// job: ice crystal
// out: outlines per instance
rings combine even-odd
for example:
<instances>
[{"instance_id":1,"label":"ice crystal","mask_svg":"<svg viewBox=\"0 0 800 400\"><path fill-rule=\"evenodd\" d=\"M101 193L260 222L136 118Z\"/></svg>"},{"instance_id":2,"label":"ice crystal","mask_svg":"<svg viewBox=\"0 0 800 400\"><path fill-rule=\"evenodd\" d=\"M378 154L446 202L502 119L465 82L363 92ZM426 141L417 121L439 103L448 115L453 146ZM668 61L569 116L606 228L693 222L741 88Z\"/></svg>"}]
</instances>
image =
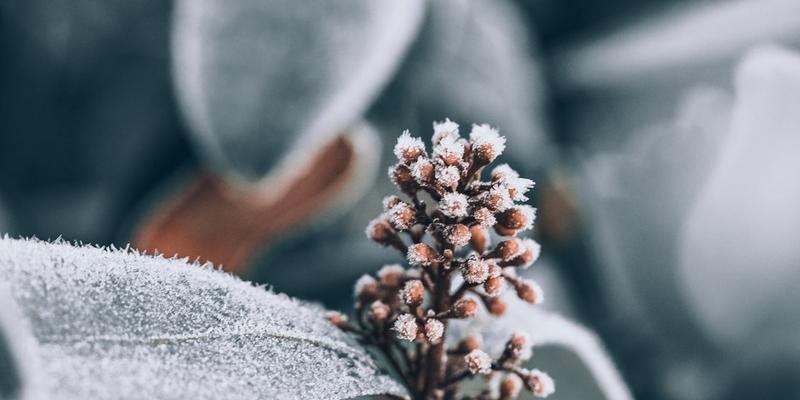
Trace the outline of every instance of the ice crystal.
<instances>
[{"instance_id":1,"label":"ice crystal","mask_svg":"<svg viewBox=\"0 0 800 400\"><path fill-rule=\"evenodd\" d=\"M111 398L282 399L322 399L384 394L404 395L404 389L387 376L379 372L371 358L348 337L325 320L321 309L266 290L204 265L192 264L182 260L143 255L131 250L119 250L3 238L0 242L0 282L5 282L25 321L30 324L37 349L25 354L39 365L35 372L41 376L43 397L57 399Z\"/></svg>"},{"instance_id":2,"label":"ice crystal","mask_svg":"<svg viewBox=\"0 0 800 400\"><path fill-rule=\"evenodd\" d=\"M458 193L448 193L444 195L439 203L439 210L445 215L451 217L463 217L467 215L468 209L468 199L464 194Z\"/></svg>"}]
</instances>

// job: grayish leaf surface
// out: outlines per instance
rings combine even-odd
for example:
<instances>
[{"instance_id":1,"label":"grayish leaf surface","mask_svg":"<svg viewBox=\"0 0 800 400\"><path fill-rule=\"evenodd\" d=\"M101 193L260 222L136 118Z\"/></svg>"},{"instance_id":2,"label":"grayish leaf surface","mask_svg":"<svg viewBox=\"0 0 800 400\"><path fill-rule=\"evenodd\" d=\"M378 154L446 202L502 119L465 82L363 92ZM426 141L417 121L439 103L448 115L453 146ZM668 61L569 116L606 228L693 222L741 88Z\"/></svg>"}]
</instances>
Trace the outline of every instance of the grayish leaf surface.
<instances>
[{"instance_id":1,"label":"grayish leaf surface","mask_svg":"<svg viewBox=\"0 0 800 400\"><path fill-rule=\"evenodd\" d=\"M323 318L320 309L265 290L204 265L138 254L134 252L0 238L0 282L7 282L10 292L30 326L38 348L29 355L39 364L37 381L44 397L64 399L106 398L213 399L299 398L308 399L345 398L378 394L404 396L402 387L380 372L365 352Z\"/></svg>"},{"instance_id":2,"label":"grayish leaf surface","mask_svg":"<svg viewBox=\"0 0 800 400\"><path fill-rule=\"evenodd\" d=\"M174 66L178 95L197 141L215 167L242 177L261 178L295 142L307 148L323 137L332 135L356 122L390 78L415 34L423 15L425 1L353 0L329 2L245 0L233 2L222 0L183 0L176 3L173 40Z\"/></svg>"}]
</instances>

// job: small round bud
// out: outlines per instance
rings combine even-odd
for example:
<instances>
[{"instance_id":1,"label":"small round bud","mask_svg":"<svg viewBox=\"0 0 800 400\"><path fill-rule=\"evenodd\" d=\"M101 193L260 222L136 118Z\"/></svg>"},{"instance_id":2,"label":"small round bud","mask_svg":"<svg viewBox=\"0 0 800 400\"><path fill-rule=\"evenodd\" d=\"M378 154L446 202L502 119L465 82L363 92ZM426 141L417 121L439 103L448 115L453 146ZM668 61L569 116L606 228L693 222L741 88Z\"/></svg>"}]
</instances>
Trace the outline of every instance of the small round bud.
<instances>
[{"instance_id":1,"label":"small round bud","mask_svg":"<svg viewBox=\"0 0 800 400\"><path fill-rule=\"evenodd\" d=\"M477 304L475 300L466 298L457 301L452 307L452 311L454 316L461 319L466 318L470 318L477 314Z\"/></svg>"},{"instance_id":2,"label":"small round bud","mask_svg":"<svg viewBox=\"0 0 800 400\"><path fill-rule=\"evenodd\" d=\"M395 322L393 326L393 330L397 333L397 337L403 340L412 341L416 340L419 328L416 318L412 315L407 313L399 315Z\"/></svg>"},{"instance_id":3,"label":"small round bud","mask_svg":"<svg viewBox=\"0 0 800 400\"><path fill-rule=\"evenodd\" d=\"M388 243L391 238L396 234L388 222L385 215L382 215L370 221L365 231L367 237L376 242L384 245Z\"/></svg>"},{"instance_id":4,"label":"small round bud","mask_svg":"<svg viewBox=\"0 0 800 400\"><path fill-rule=\"evenodd\" d=\"M399 287L403 280L405 272L404 268L398 264L393 264L389 265L385 265L379 270L377 274L379 278L382 285L389 287Z\"/></svg>"},{"instance_id":5,"label":"small round bud","mask_svg":"<svg viewBox=\"0 0 800 400\"><path fill-rule=\"evenodd\" d=\"M473 335L468 335L459 341L458 348L459 352L468 353L474 350L479 348L481 346L482 342L479 336Z\"/></svg>"},{"instance_id":6,"label":"small round bud","mask_svg":"<svg viewBox=\"0 0 800 400\"><path fill-rule=\"evenodd\" d=\"M454 191L457 187L460 179L461 178L459 170L454 166L438 166L435 171L435 181L437 185L443 188L447 188Z\"/></svg>"},{"instance_id":7,"label":"small round bud","mask_svg":"<svg viewBox=\"0 0 800 400\"><path fill-rule=\"evenodd\" d=\"M470 142L472 147L473 161L479 165L485 165L490 163L495 160L498 156L502 154L505 149L506 139L499 135L498 131L486 124L480 125L473 125L470 135Z\"/></svg>"},{"instance_id":8,"label":"small round bud","mask_svg":"<svg viewBox=\"0 0 800 400\"><path fill-rule=\"evenodd\" d=\"M487 262L489 266L489 277L492 278L498 277L502 276L503 268L499 266L495 260L491 259L490 258Z\"/></svg>"},{"instance_id":9,"label":"small round bud","mask_svg":"<svg viewBox=\"0 0 800 400\"><path fill-rule=\"evenodd\" d=\"M389 306L382 302L383 301L378 300L378 301L373 302L370 308L369 314L369 318L373 321L378 322L382 322L386 320L389 316L390 310Z\"/></svg>"},{"instance_id":10,"label":"small round bud","mask_svg":"<svg viewBox=\"0 0 800 400\"><path fill-rule=\"evenodd\" d=\"M436 344L440 343L443 337L444 331L444 324L440 321L436 319L431 318L426 321L425 326L425 335L428 341L432 344Z\"/></svg>"},{"instance_id":11,"label":"small round bud","mask_svg":"<svg viewBox=\"0 0 800 400\"><path fill-rule=\"evenodd\" d=\"M507 309L507 305L502 299L497 297L487 299L487 304L490 314L497 316L501 316L504 315Z\"/></svg>"},{"instance_id":12,"label":"small round bud","mask_svg":"<svg viewBox=\"0 0 800 400\"><path fill-rule=\"evenodd\" d=\"M494 187L482 195L481 199L486 208L492 211L501 212L514 205L512 198L509 195L507 190L504 190L498 187Z\"/></svg>"},{"instance_id":13,"label":"small round bud","mask_svg":"<svg viewBox=\"0 0 800 400\"><path fill-rule=\"evenodd\" d=\"M400 293L401 300L407 305L411 307L416 307L422 304L424 300L424 292L425 292L423 283L419 280L410 280L405 283Z\"/></svg>"},{"instance_id":14,"label":"small round bud","mask_svg":"<svg viewBox=\"0 0 800 400\"><path fill-rule=\"evenodd\" d=\"M389 168L389 176L392 182L402 191L412 196L418 190L418 185L414 179L409 168L402 164L397 164Z\"/></svg>"},{"instance_id":15,"label":"small round bud","mask_svg":"<svg viewBox=\"0 0 800 400\"><path fill-rule=\"evenodd\" d=\"M479 349L473 350L464 357L464 360L468 370L473 374L487 374L491 373L491 358L488 354L483 351Z\"/></svg>"},{"instance_id":16,"label":"small round bud","mask_svg":"<svg viewBox=\"0 0 800 400\"><path fill-rule=\"evenodd\" d=\"M413 178L421 185L432 186L435 182L435 168L433 164L427 158L421 158L411 166L411 173Z\"/></svg>"},{"instance_id":17,"label":"small round bud","mask_svg":"<svg viewBox=\"0 0 800 400\"><path fill-rule=\"evenodd\" d=\"M473 216L480 225L484 227L490 227L495 225L497 221L493 212L487 208L481 207L473 212Z\"/></svg>"},{"instance_id":18,"label":"small round bud","mask_svg":"<svg viewBox=\"0 0 800 400\"><path fill-rule=\"evenodd\" d=\"M519 395L521 391L523 384L522 380L515 374L507 374L501 382L499 388L500 396L500 400L511 400L516 399Z\"/></svg>"},{"instance_id":19,"label":"small round bud","mask_svg":"<svg viewBox=\"0 0 800 400\"><path fill-rule=\"evenodd\" d=\"M463 224L457 224L446 227L446 239L449 243L453 245L455 249L462 247L469 243L472 235L471 234L470 228Z\"/></svg>"},{"instance_id":20,"label":"small round bud","mask_svg":"<svg viewBox=\"0 0 800 400\"><path fill-rule=\"evenodd\" d=\"M507 209L496 216L497 223L508 229L519 230L525 230L532 227L536 217L536 209L530 206L525 205L521 205Z\"/></svg>"},{"instance_id":21,"label":"small round bud","mask_svg":"<svg viewBox=\"0 0 800 400\"><path fill-rule=\"evenodd\" d=\"M527 390L531 392L535 396L541 398L545 398L555 392L555 384L552 378L548 374L537 369L528 372L526 376L524 377L523 382Z\"/></svg>"},{"instance_id":22,"label":"small round bud","mask_svg":"<svg viewBox=\"0 0 800 400\"><path fill-rule=\"evenodd\" d=\"M487 262L477 257L469 257L462 268L462 274L465 281L470 284L481 284L485 282L489 275L489 266Z\"/></svg>"},{"instance_id":23,"label":"small round bud","mask_svg":"<svg viewBox=\"0 0 800 400\"><path fill-rule=\"evenodd\" d=\"M384 210L387 211L394 207L396 204L403 202L401 198L395 195L391 195L385 197L382 202Z\"/></svg>"},{"instance_id":24,"label":"small round bud","mask_svg":"<svg viewBox=\"0 0 800 400\"><path fill-rule=\"evenodd\" d=\"M539 304L544 302L544 294L539 284L532 280L518 279L515 282L515 289L519 298L531 304Z\"/></svg>"},{"instance_id":25,"label":"small round bud","mask_svg":"<svg viewBox=\"0 0 800 400\"><path fill-rule=\"evenodd\" d=\"M401 201L389 210L388 215L389 221L392 227L397 230L402 231L410 229L416 222L415 211L414 207L407 203Z\"/></svg>"},{"instance_id":26,"label":"small round bud","mask_svg":"<svg viewBox=\"0 0 800 400\"><path fill-rule=\"evenodd\" d=\"M490 243L490 236L488 230L484 227L479 225L475 225L470 228L471 237L470 240L470 244L474 250L480 254L483 254L487 249Z\"/></svg>"},{"instance_id":27,"label":"small round bud","mask_svg":"<svg viewBox=\"0 0 800 400\"><path fill-rule=\"evenodd\" d=\"M502 182L509 179L515 179L520 176L518 172L513 169L507 164L501 164L492 169L492 171L490 175L493 182Z\"/></svg>"},{"instance_id":28,"label":"small round bud","mask_svg":"<svg viewBox=\"0 0 800 400\"><path fill-rule=\"evenodd\" d=\"M454 136L448 136L441 139L438 144L435 145L434 149L434 153L441 161L445 166L457 166L463 162L464 150L463 144L458 141L458 137Z\"/></svg>"},{"instance_id":29,"label":"small round bud","mask_svg":"<svg viewBox=\"0 0 800 400\"><path fill-rule=\"evenodd\" d=\"M424 243L418 243L409 247L407 253L407 260L413 265L429 266L430 265L438 260L438 253L428 245Z\"/></svg>"},{"instance_id":30,"label":"small round bud","mask_svg":"<svg viewBox=\"0 0 800 400\"><path fill-rule=\"evenodd\" d=\"M439 202L439 209L444 215L455 218L467 216L468 208L468 199L464 194L454 192L450 193L446 193Z\"/></svg>"},{"instance_id":31,"label":"small round bud","mask_svg":"<svg viewBox=\"0 0 800 400\"><path fill-rule=\"evenodd\" d=\"M499 277L491 277L486 280L484 284L484 290L488 296L493 297L497 297L502 293L504 286L504 282L503 278L498 276Z\"/></svg>"},{"instance_id":32,"label":"small round bud","mask_svg":"<svg viewBox=\"0 0 800 400\"><path fill-rule=\"evenodd\" d=\"M511 337L506 344L506 348L505 350L512 361L524 361L528 359L532 356L532 348L529 336L523 332L515 332Z\"/></svg>"},{"instance_id":33,"label":"small round bud","mask_svg":"<svg viewBox=\"0 0 800 400\"><path fill-rule=\"evenodd\" d=\"M377 281L371 276L364 274L357 280L354 289L354 296L361 301L366 302L370 301L378 297L378 290Z\"/></svg>"},{"instance_id":34,"label":"small round bud","mask_svg":"<svg viewBox=\"0 0 800 400\"><path fill-rule=\"evenodd\" d=\"M325 318L335 326L341 329L347 328L347 317L341 313L336 311L331 311L326 313Z\"/></svg>"},{"instance_id":35,"label":"small round bud","mask_svg":"<svg viewBox=\"0 0 800 400\"><path fill-rule=\"evenodd\" d=\"M518 256L523 253L524 249L522 242L518 238L513 238L499 243L492 253L490 255L494 258L499 258L505 261L510 261Z\"/></svg>"},{"instance_id":36,"label":"small round bud","mask_svg":"<svg viewBox=\"0 0 800 400\"><path fill-rule=\"evenodd\" d=\"M537 261L540 255L541 250L541 246L535 241L531 239L523 239L523 244L524 250L522 254L511 261L511 265L517 266L524 269L530 267L533 263Z\"/></svg>"},{"instance_id":37,"label":"small round bud","mask_svg":"<svg viewBox=\"0 0 800 400\"><path fill-rule=\"evenodd\" d=\"M432 137L432 143L435 145L439 144L444 138L449 137L457 139L459 135L459 125L448 118L441 122L434 122L433 127L434 133Z\"/></svg>"},{"instance_id":38,"label":"small round bud","mask_svg":"<svg viewBox=\"0 0 800 400\"><path fill-rule=\"evenodd\" d=\"M420 138L412 137L409 131L405 130L398 139L394 149L394 153L398 160L404 163L409 164L417 160L421 156L425 154L425 144Z\"/></svg>"}]
</instances>

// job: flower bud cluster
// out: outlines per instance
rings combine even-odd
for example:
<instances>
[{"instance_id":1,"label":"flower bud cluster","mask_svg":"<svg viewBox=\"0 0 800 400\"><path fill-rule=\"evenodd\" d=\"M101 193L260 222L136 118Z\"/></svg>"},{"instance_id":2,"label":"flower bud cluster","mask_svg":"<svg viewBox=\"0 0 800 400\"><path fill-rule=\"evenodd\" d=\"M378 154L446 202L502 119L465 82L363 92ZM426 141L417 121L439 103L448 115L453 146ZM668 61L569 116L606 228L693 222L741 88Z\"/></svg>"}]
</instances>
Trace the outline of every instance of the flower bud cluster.
<instances>
[{"instance_id":1,"label":"flower bud cluster","mask_svg":"<svg viewBox=\"0 0 800 400\"><path fill-rule=\"evenodd\" d=\"M516 268L529 268L540 256L540 245L533 240L519 235L532 228L536 219L536 209L524 203L535 182L521 176L506 163L484 172L506 149L506 140L496 129L486 124L473 125L468 137L461 137L458 124L448 119L434 124L430 152L423 140L404 130L393 149L398 162L389 168L389 177L406 198L390 195L383 200L383 212L368 224L365 235L378 244L395 248L402 252L409 266L387 265L379 270L376 277L364 275L356 282L355 293L357 315L352 324L339 314L329 318L339 328L357 333L363 340L379 347L393 363L414 394L427 398L456 393L461 376L505 373L497 398L514 399L524 387L540 398L549 395L554 389L552 379L540 370L524 370L519 364L532 356L530 339L522 333L513 334L502 353L494 358L482 349L479 337L470 336L453 345L446 340L449 320L473 318L482 308L492 315L502 315L508 306L499 296L508 289L528 303L539 304L545 298L537 282L516 276ZM492 247L493 235L502 238Z\"/></svg>"}]
</instances>

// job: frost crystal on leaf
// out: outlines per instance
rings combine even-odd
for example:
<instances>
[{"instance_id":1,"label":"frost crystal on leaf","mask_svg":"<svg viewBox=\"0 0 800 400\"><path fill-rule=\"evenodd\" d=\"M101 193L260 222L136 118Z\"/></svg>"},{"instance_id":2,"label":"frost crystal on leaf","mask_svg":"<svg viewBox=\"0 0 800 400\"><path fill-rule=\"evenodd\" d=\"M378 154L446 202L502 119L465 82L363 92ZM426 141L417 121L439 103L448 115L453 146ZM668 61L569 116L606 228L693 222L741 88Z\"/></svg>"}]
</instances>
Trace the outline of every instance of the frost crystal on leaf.
<instances>
[{"instance_id":1,"label":"frost crystal on leaf","mask_svg":"<svg viewBox=\"0 0 800 400\"><path fill-rule=\"evenodd\" d=\"M489 374L491 371L491 358L488 354L481 350L475 349L465 356L464 360L469 371L473 374Z\"/></svg>"},{"instance_id":2,"label":"frost crystal on leaf","mask_svg":"<svg viewBox=\"0 0 800 400\"><path fill-rule=\"evenodd\" d=\"M0 238L0 282L5 282L24 319L29 323L38 348L24 355L36 359L41 382L42 398L63 399L109 398L210 399L302 398L307 399L350 398L385 393L403 397L406 391L396 382L380 372L372 359L344 333L330 324L321 309L266 290L205 265L189 264L182 260L142 255L134 251L72 246L62 242L51 243Z\"/></svg>"},{"instance_id":3,"label":"frost crystal on leaf","mask_svg":"<svg viewBox=\"0 0 800 400\"><path fill-rule=\"evenodd\" d=\"M439 203L439 210L446 216L457 218L466 216L468 211L468 199L464 194L452 192L454 193L448 193L444 195Z\"/></svg>"}]
</instances>

